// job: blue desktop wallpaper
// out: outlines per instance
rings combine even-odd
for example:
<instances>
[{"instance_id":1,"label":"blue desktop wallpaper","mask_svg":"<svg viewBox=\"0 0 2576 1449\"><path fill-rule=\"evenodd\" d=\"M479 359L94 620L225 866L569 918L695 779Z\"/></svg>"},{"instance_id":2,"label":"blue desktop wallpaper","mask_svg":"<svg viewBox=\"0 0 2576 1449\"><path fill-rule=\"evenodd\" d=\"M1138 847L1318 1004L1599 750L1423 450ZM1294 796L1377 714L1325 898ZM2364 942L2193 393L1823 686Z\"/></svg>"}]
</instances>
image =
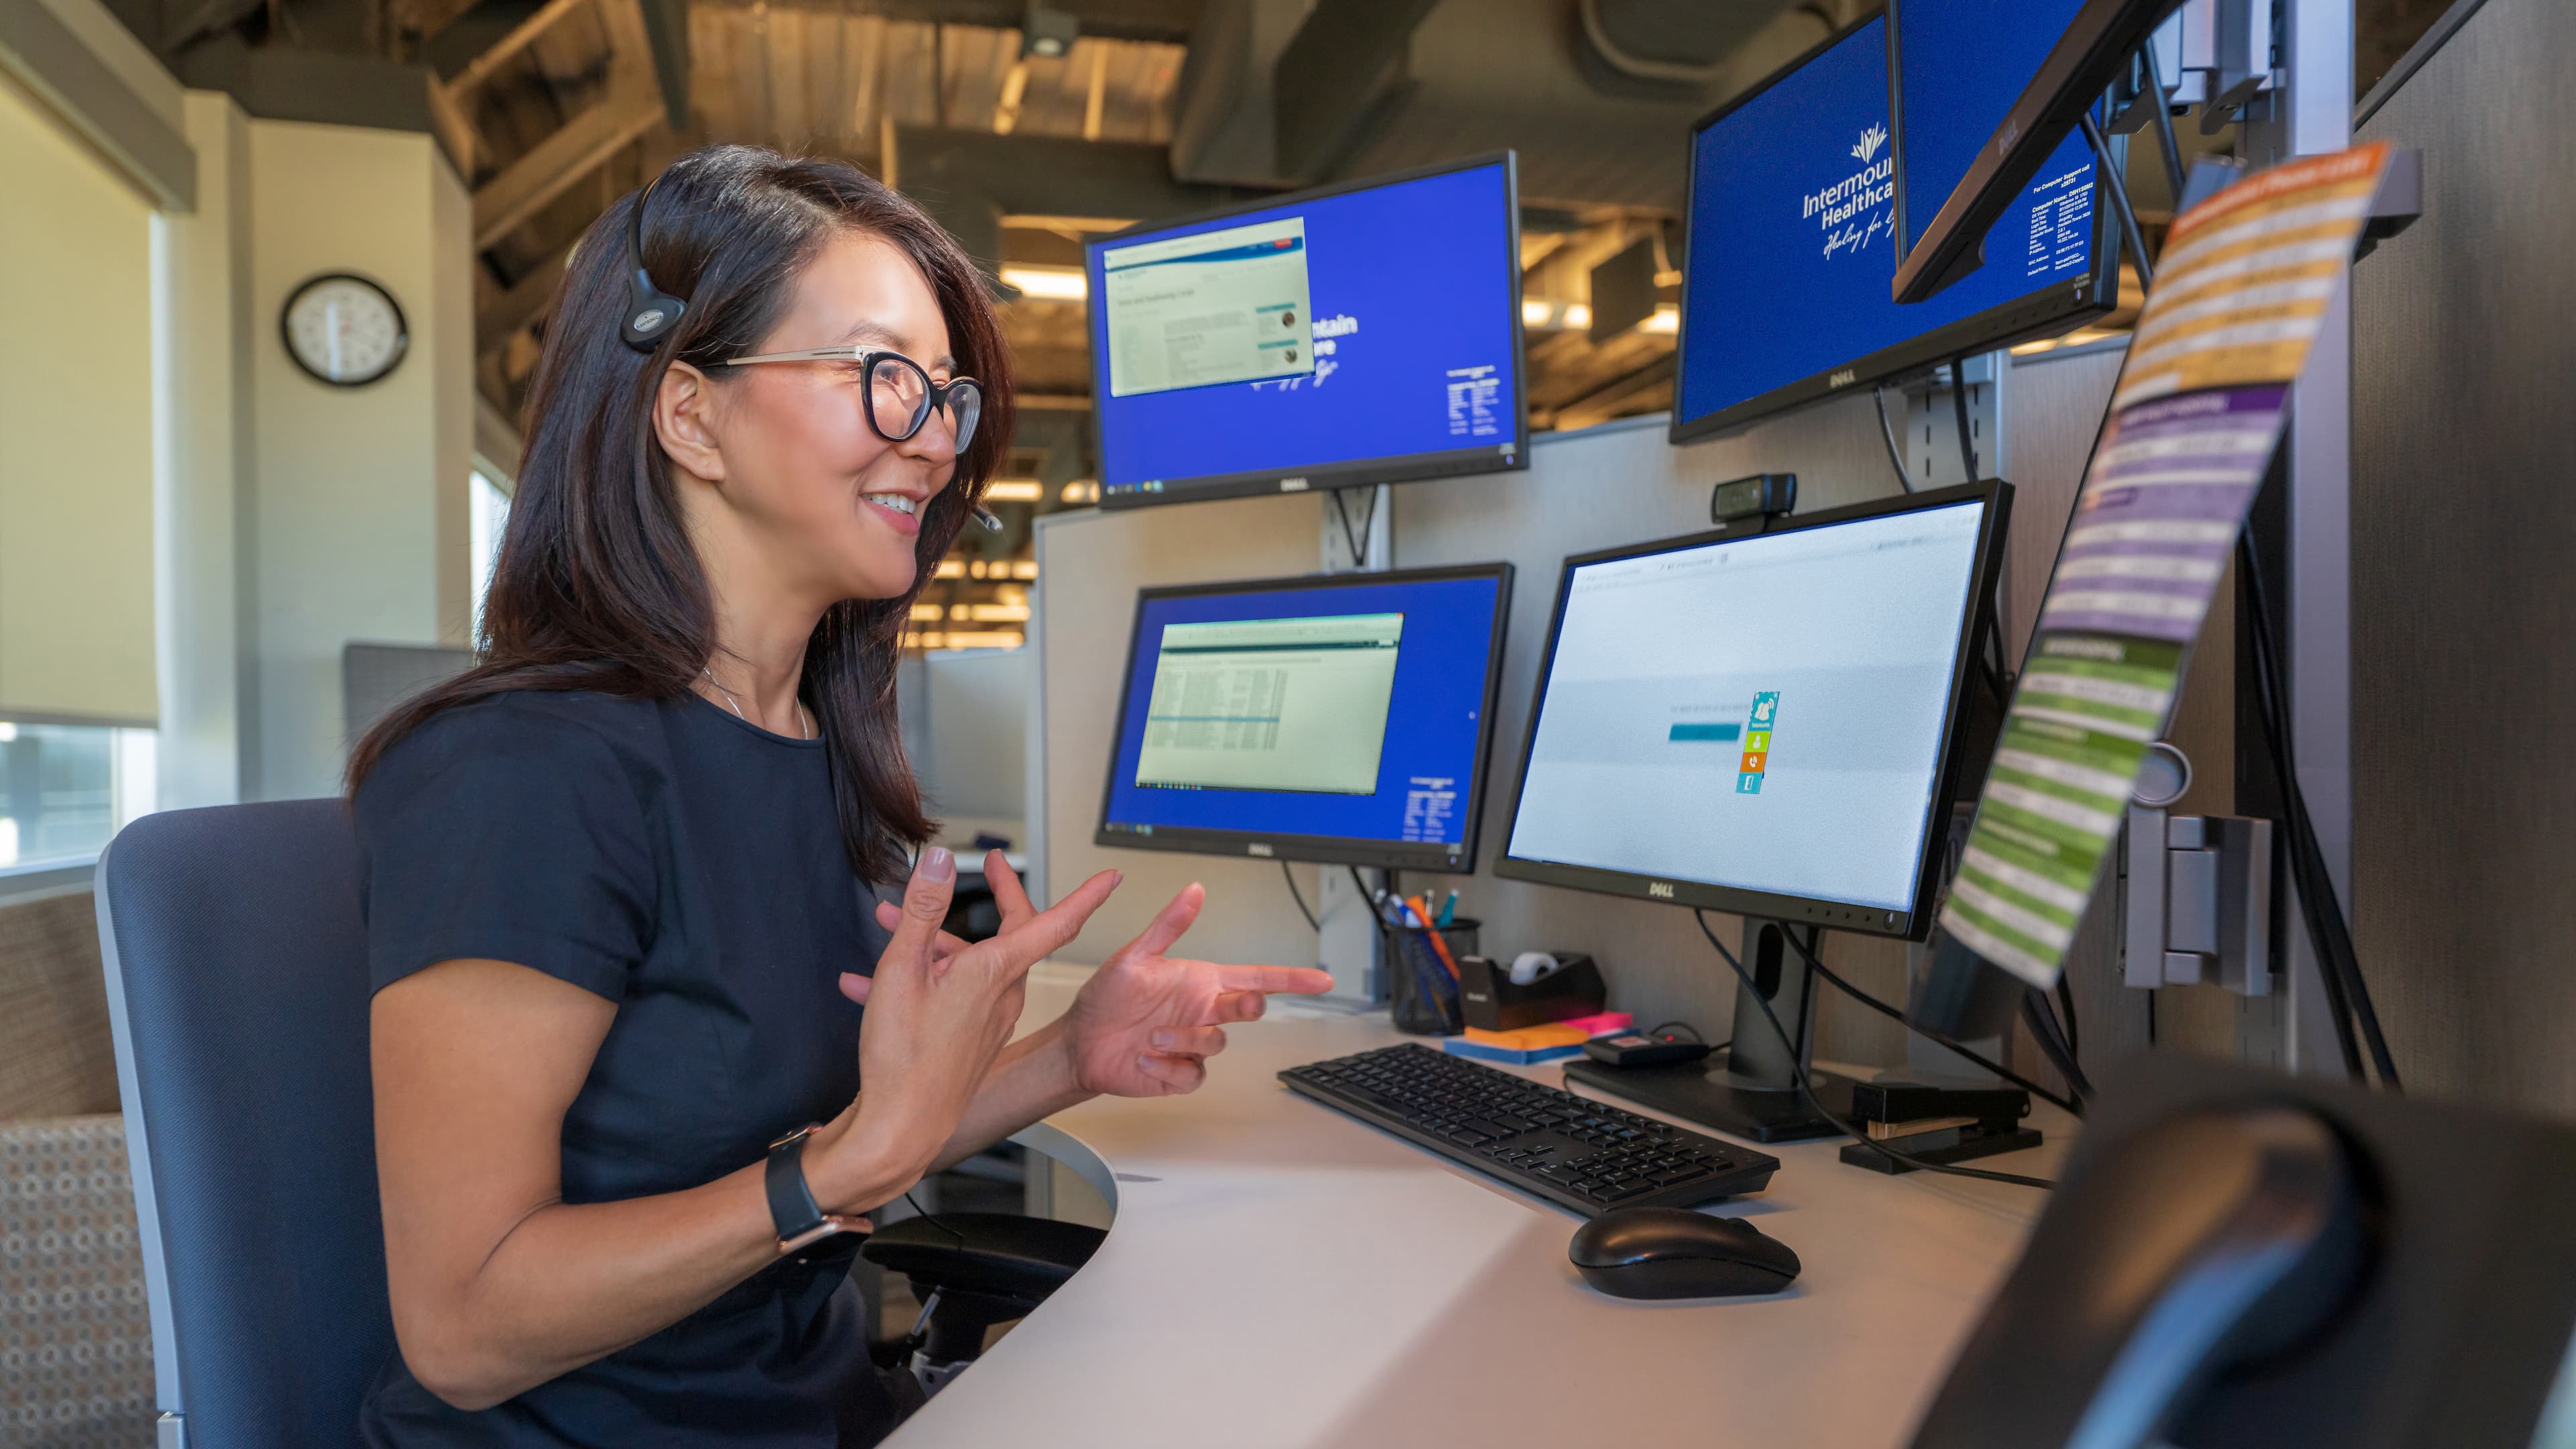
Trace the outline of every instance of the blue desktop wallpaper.
<instances>
[{"instance_id":1,"label":"blue desktop wallpaper","mask_svg":"<svg viewBox=\"0 0 2576 1449\"><path fill-rule=\"evenodd\" d=\"M1092 305L1089 320L1104 489L1253 472L1292 473L1301 468L1513 444L1518 436L1516 281L1518 267L1505 166L1492 165L1094 243L1086 260L1091 297L1104 297L1103 248L1225 229L1293 215L1305 218L1310 303L1319 329L1313 378L1239 382L1113 398L1106 376L1108 308ZM1465 407L1453 422L1452 371L1491 367L1482 422Z\"/></svg>"},{"instance_id":2,"label":"blue desktop wallpaper","mask_svg":"<svg viewBox=\"0 0 2576 1449\"><path fill-rule=\"evenodd\" d=\"M1896 264L1885 21L1872 19L1695 136L1678 414L1685 423L1859 361L1887 348L2090 274L2092 161L2080 135L2060 149L2028 192L1991 231L1986 265L1928 302L1900 307L1890 297ZM1992 115L1999 119L2020 88L1992 75ZM1991 121L1967 143L1972 149L1991 134ZM1909 131L1909 164L1918 133Z\"/></svg>"},{"instance_id":3,"label":"blue desktop wallpaper","mask_svg":"<svg viewBox=\"0 0 2576 1449\"><path fill-rule=\"evenodd\" d=\"M1897 11L1899 52L1904 72L1902 93L1907 247L1919 239L2080 9L2083 0L1903 0ZM2042 176L2055 175L2089 157L2089 145L2075 135L2058 152ZM1999 225L1990 244L1989 265L2002 258L2007 233Z\"/></svg>"},{"instance_id":4,"label":"blue desktop wallpaper","mask_svg":"<svg viewBox=\"0 0 2576 1449\"><path fill-rule=\"evenodd\" d=\"M1463 844L1477 778L1475 757L1491 642L1502 597L1501 581L1487 577L1169 597L1146 600L1128 673L1104 824L1403 842L1408 785L1416 777L1447 777L1459 794L1445 833L1431 843ZM1273 791L1141 788L1134 784L1163 627L1172 624L1390 612L1405 615L1376 791L1369 796Z\"/></svg>"}]
</instances>

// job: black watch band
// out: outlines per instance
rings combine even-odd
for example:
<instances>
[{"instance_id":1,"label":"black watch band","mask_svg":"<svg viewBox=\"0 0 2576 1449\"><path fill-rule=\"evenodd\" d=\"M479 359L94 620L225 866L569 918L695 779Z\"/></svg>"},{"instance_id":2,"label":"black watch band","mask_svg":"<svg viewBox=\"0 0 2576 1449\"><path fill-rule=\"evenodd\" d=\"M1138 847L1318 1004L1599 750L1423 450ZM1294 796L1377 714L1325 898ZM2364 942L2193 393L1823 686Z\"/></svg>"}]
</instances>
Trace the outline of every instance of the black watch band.
<instances>
[{"instance_id":1,"label":"black watch band","mask_svg":"<svg viewBox=\"0 0 2576 1449\"><path fill-rule=\"evenodd\" d=\"M781 1253L790 1252L823 1238L858 1226L852 1220L824 1213L812 1194L801 1162L805 1143L818 1124L807 1124L770 1145L765 1168L765 1191Z\"/></svg>"}]
</instances>

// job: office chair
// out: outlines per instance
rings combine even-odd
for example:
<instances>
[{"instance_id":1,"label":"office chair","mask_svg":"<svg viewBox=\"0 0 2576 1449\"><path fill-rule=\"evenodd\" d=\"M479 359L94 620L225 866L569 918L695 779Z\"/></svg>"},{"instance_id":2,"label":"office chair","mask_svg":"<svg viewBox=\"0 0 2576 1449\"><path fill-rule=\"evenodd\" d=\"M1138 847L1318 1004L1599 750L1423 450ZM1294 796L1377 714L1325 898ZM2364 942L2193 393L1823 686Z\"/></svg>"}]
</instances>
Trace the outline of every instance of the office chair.
<instances>
[{"instance_id":1,"label":"office chair","mask_svg":"<svg viewBox=\"0 0 2576 1449\"><path fill-rule=\"evenodd\" d=\"M368 1025L369 981L354 839L342 801L324 799L161 812L127 826L100 858L96 904L153 1342L159 1449L346 1445L365 1392L393 1348L373 1150ZM870 1256L911 1276L931 1311L903 1346L954 1376L991 1323L1024 1313L1082 1264L1101 1237L1091 1229L999 1215L961 1214L900 1224Z\"/></svg>"}]
</instances>

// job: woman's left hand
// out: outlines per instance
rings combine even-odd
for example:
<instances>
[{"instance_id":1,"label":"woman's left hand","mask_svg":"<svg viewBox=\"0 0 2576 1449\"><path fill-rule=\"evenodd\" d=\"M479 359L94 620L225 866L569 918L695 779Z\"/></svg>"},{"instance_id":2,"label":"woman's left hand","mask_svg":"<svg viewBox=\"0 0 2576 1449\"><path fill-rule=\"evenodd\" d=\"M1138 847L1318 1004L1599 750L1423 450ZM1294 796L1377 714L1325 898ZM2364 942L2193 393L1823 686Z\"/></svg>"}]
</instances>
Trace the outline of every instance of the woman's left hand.
<instances>
[{"instance_id":1,"label":"woman's left hand","mask_svg":"<svg viewBox=\"0 0 2576 1449\"><path fill-rule=\"evenodd\" d=\"M1259 1019L1271 993L1319 994L1332 989L1331 975L1315 968L1224 965L1163 955L1193 924L1205 900L1204 886L1194 883L1180 892L1139 936L1117 952L1084 984L1063 1021L1061 1040L1075 1084L1082 1092L1137 1097L1175 1095L1193 1091L1205 1080L1205 1059L1225 1049L1224 1024ZM1037 912L997 850L988 856L985 871L1006 931ZM865 1002L867 979L845 974L841 989L855 1000ZM942 960L965 944L942 933L933 956ZM876 914L889 929L900 921L899 907L883 903Z\"/></svg>"},{"instance_id":2,"label":"woman's left hand","mask_svg":"<svg viewBox=\"0 0 2576 1449\"><path fill-rule=\"evenodd\" d=\"M1178 893L1138 937L1114 954L1081 989L1065 1019L1065 1043L1077 1084L1085 1091L1135 1097L1181 1094L1197 1089L1206 1076L1205 1059L1225 1048L1224 1024L1259 1019L1270 993L1320 994L1332 988L1332 976L1318 969L1255 965L1224 965L1164 955L1196 919L1204 900L1204 887L1194 883Z\"/></svg>"}]
</instances>

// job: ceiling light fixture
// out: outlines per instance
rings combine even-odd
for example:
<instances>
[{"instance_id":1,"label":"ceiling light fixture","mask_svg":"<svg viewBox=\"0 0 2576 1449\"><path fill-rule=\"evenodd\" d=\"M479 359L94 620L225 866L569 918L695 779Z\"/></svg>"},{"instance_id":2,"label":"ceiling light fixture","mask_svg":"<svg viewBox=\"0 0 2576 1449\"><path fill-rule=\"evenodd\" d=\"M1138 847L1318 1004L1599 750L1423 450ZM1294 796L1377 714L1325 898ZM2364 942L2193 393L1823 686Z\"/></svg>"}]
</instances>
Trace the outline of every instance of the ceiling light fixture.
<instances>
[{"instance_id":1,"label":"ceiling light fixture","mask_svg":"<svg viewBox=\"0 0 2576 1449\"><path fill-rule=\"evenodd\" d=\"M999 269L998 278L1005 284L1016 289L1026 297L1044 300L1083 302L1087 297L1087 278L1083 270L1076 268L1052 267L1006 264Z\"/></svg>"},{"instance_id":2,"label":"ceiling light fixture","mask_svg":"<svg viewBox=\"0 0 2576 1449\"><path fill-rule=\"evenodd\" d=\"M1078 22L1072 14L1036 0L1031 0L1023 16L1021 57L1060 58L1068 53L1079 35Z\"/></svg>"}]
</instances>

